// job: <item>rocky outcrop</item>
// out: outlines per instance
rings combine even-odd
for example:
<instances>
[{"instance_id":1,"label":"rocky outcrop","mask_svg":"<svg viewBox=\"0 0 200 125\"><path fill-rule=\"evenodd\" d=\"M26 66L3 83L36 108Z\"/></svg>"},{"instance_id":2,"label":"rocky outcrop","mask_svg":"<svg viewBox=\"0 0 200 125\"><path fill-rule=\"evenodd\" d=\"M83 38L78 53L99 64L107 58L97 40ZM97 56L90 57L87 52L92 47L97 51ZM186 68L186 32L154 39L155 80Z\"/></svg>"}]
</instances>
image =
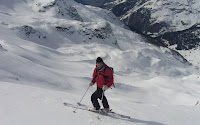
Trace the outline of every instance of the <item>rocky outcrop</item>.
<instances>
[{"instance_id":1,"label":"rocky outcrop","mask_svg":"<svg viewBox=\"0 0 200 125\"><path fill-rule=\"evenodd\" d=\"M75 7L71 6L66 2L68 1L62 0L55 0L55 1L48 3L50 4L44 5L37 3L39 4L37 4L40 9L39 8L39 12L45 12L49 9L53 7L55 7L57 10L58 15L60 15L62 17L66 18L70 17L71 19L83 22L83 20L79 14Z\"/></svg>"},{"instance_id":2,"label":"rocky outcrop","mask_svg":"<svg viewBox=\"0 0 200 125\"><path fill-rule=\"evenodd\" d=\"M81 3L85 5L90 5L98 7L101 7L106 3L114 1L115 0L73 0L79 3Z\"/></svg>"},{"instance_id":3,"label":"rocky outcrop","mask_svg":"<svg viewBox=\"0 0 200 125\"><path fill-rule=\"evenodd\" d=\"M19 31L19 36L24 39L30 39L34 38L41 39L45 39L46 37L47 36L43 35L43 33L37 30L36 30L30 26L25 25L17 28Z\"/></svg>"},{"instance_id":4,"label":"rocky outcrop","mask_svg":"<svg viewBox=\"0 0 200 125\"><path fill-rule=\"evenodd\" d=\"M162 35L156 38L157 40L161 41L167 45L171 46L172 45L176 45L176 48L174 49L181 50L187 50L199 47L200 45L200 25L198 24L195 25L188 29L182 31L172 32L165 33Z\"/></svg>"},{"instance_id":5,"label":"rocky outcrop","mask_svg":"<svg viewBox=\"0 0 200 125\"><path fill-rule=\"evenodd\" d=\"M114 35L111 27L109 23L105 22L100 22L98 23L83 23L79 24L78 29L76 27L78 26L69 25L71 26L56 26L57 31L58 31L67 35L71 35L78 36L80 37L74 37L78 40L76 41L88 42L93 40L98 41L111 42L113 43L107 43L110 44L118 45L117 42L117 41ZM68 38L70 38L69 36Z\"/></svg>"},{"instance_id":6,"label":"rocky outcrop","mask_svg":"<svg viewBox=\"0 0 200 125\"><path fill-rule=\"evenodd\" d=\"M117 2L108 3L103 7L108 9L108 8L126 24L132 30L136 32L155 39L157 41L166 46L177 44L176 49L180 50L185 49L191 49L196 47L199 45L200 39L198 36L199 34L199 28L198 24L199 18L198 16L200 12L197 6L198 2L197 0L187 0L187 2L181 0L177 1L171 0L164 0L166 1L158 0L154 1L150 0L125 0L127 1ZM115 0L118 1L120 0Z\"/></svg>"}]
</instances>

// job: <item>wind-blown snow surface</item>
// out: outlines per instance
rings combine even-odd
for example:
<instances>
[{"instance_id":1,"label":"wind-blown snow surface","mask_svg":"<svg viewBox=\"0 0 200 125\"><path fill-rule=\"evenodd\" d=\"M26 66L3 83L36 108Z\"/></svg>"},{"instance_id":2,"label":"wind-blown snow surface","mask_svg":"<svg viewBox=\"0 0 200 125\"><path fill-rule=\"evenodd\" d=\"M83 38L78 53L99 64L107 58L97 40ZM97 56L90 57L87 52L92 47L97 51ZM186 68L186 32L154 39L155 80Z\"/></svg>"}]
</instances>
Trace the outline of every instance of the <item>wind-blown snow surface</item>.
<instances>
[{"instance_id":1,"label":"wind-blown snow surface","mask_svg":"<svg viewBox=\"0 0 200 125\"><path fill-rule=\"evenodd\" d=\"M199 125L200 105L199 106L200 88L200 82L199 71L190 66L179 57L167 49L163 48L159 48L143 42L141 37L123 28L123 25L116 21L109 21L108 17L103 17L105 11L98 15L95 15L94 8L78 4L70 0L66 0L67 4L73 6L73 12L77 17L73 17L68 14L62 16L58 14L56 7L48 8L52 4L52 0L41 1L21 0L0 0L0 11L0 85L0 109L1 125L64 125L68 124L79 125L103 125L122 125L120 124L131 125ZM96 114L85 111L77 110L77 113L73 113L74 109L64 106L63 102L75 103L79 102L82 96L88 87L95 64L95 58L101 56L108 65L114 67L115 73L115 82L116 88L107 90L105 93L109 101L110 106L115 112L131 116L130 120L118 119L102 116L99 121ZM87 39L89 35L84 36L81 31L84 30L88 32L108 25L109 36L106 36L103 40L96 37L91 37L91 39ZM82 102L87 105L91 106L90 95L95 91L96 87L92 86L86 94ZM55 27L62 31L69 27L71 35L57 31ZM44 4L48 9L41 7ZM22 32L27 30L30 32ZM75 12L74 8L78 9Z\"/></svg>"}]
</instances>

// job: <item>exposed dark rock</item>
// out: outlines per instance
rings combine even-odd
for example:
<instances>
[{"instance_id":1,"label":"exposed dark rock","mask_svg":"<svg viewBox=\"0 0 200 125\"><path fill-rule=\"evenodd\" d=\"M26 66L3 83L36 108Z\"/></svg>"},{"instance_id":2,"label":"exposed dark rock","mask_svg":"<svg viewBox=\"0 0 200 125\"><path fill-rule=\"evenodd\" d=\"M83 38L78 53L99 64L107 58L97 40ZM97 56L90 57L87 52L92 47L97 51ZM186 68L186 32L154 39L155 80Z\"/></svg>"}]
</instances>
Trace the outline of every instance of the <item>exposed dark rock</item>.
<instances>
[{"instance_id":1,"label":"exposed dark rock","mask_svg":"<svg viewBox=\"0 0 200 125\"><path fill-rule=\"evenodd\" d=\"M152 14L156 12L161 15L163 14L162 8L164 7L166 8L173 13L174 17L175 16L180 13L184 13L187 15L186 16L194 13L200 13L197 9L193 8L191 8L191 4L196 4L194 3L190 3L190 4L178 2L174 2L168 1L162 2L162 3L158 9L153 9L149 6L153 7L153 3L149 0L128 0L125 2L116 4L115 5L113 1L113 6L109 3L105 4L104 8L110 9L116 16L120 17L123 22L133 31L143 35L144 37L148 39L150 43L152 43L156 45L166 46L177 44L176 50L186 50L191 49L196 47L200 45L199 29L198 25L190 27L192 28L187 28L180 30L173 24L172 23L173 20L161 21L160 21L156 18L152 18ZM182 19L184 20L180 20L180 24L182 24L182 26L187 27L191 24L189 20L186 20ZM168 18L167 16L171 16L170 15L166 15L166 18ZM112 8L107 8L110 7Z\"/></svg>"},{"instance_id":2,"label":"exposed dark rock","mask_svg":"<svg viewBox=\"0 0 200 125\"><path fill-rule=\"evenodd\" d=\"M20 32L20 36L26 39L26 38L35 37L40 39L44 39L47 37L41 33L41 32L34 29L30 26L25 25L23 26L18 28Z\"/></svg>"},{"instance_id":3,"label":"exposed dark rock","mask_svg":"<svg viewBox=\"0 0 200 125\"><path fill-rule=\"evenodd\" d=\"M196 25L195 25L188 29L181 31L173 32L169 32L162 35L158 37L157 36L157 40L162 41L164 43L166 43L167 40L167 44L171 45L175 45L175 44L177 45L176 49L179 50L187 50L198 47L200 44L200 28L197 23Z\"/></svg>"},{"instance_id":4,"label":"exposed dark rock","mask_svg":"<svg viewBox=\"0 0 200 125\"><path fill-rule=\"evenodd\" d=\"M79 3L81 3L85 5L90 5L98 7L102 7L105 3L115 1L113 0L73 0Z\"/></svg>"},{"instance_id":5,"label":"exposed dark rock","mask_svg":"<svg viewBox=\"0 0 200 125\"><path fill-rule=\"evenodd\" d=\"M81 25L82 27L81 29L77 30L75 30L72 26L66 27L57 26L56 29L61 32L63 32L67 34L71 35L75 33L78 33L83 36L89 36L87 37L91 39L95 37L99 39L103 39L110 38L111 34L112 36L113 34L111 27L109 23L106 23L105 26L97 28L98 29L91 29L93 28L89 29L90 28L83 26L85 25Z\"/></svg>"},{"instance_id":6,"label":"exposed dark rock","mask_svg":"<svg viewBox=\"0 0 200 125\"><path fill-rule=\"evenodd\" d=\"M55 0L55 1L48 3L50 4L44 5L42 6L40 10L39 8L39 12L45 12L49 9L53 7L57 7L57 11L60 16L68 16L75 20L83 22L83 20L79 14L78 13L78 12L75 7L68 5L65 0ZM39 3L38 6L41 6Z\"/></svg>"}]
</instances>

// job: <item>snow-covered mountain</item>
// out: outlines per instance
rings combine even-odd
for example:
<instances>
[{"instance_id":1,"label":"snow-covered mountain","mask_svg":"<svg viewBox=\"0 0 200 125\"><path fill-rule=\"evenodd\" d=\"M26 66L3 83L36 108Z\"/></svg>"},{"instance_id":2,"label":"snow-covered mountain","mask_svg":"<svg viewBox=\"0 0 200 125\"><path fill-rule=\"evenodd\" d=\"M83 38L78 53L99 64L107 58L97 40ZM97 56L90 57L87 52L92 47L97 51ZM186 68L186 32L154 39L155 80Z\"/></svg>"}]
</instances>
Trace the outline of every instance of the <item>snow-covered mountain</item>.
<instances>
[{"instance_id":1,"label":"snow-covered mountain","mask_svg":"<svg viewBox=\"0 0 200 125\"><path fill-rule=\"evenodd\" d=\"M199 23L200 19L199 13L199 1L197 0L164 0L166 1L158 0L127 0L115 5L112 9L113 12L123 20L126 24L135 28L145 34L148 34L152 36L159 36L167 32L180 31L191 28L193 26L198 23Z\"/></svg>"},{"instance_id":2,"label":"snow-covered mountain","mask_svg":"<svg viewBox=\"0 0 200 125\"><path fill-rule=\"evenodd\" d=\"M79 3L81 3L85 5L90 5L98 7L100 7L104 6L104 4L115 1L116 0L73 0Z\"/></svg>"},{"instance_id":3,"label":"snow-covered mountain","mask_svg":"<svg viewBox=\"0 0 200 125\"><path fill-rule=\"evenodd\" d=\"M192 57L196 56L196 50L194 53L192 49L199 50L200 36L199 38L200 30L199 26L200 20L200 14L199 7L200 5L199 0L142 0L117 0L113 2L108 2L104 4L103 8L109 9L125 23L131 30L135 31L148 37L153 37L154 41L158 42L149 42L152 43L157 44L171 48L181 53L186 59L191 61L191 63L197 66L200 62ZM184 53L180 50L187 50ZM192 61L192 60L196 60L197 61Z\"/></svg>"},{"instance_id":4,"label":"snow-covered mountain","mask_svg":"<svg viewBox=\"0 0 200 125\"><path fill-rule=\"evenodd\" d=\"M198 125L200 112L199 109L199 95L200 83L199 70L191 65L175 52L167 48L159 47L153 45L146 42L144 38L138 34L132 32L109 11L100 8L82 5L70 0L0 0L0 7L0 98L0 110L1 124L10 125L29 125L33 124L42 125L46 124L51 125L55 125L74 124L72 125L88 124L99 125L103 124L114 125L127 124L135 125L139 124L146 125L163 125L165 124L176 125L180 124L185 125ZM101 120L97 120L97 114L79 110L74 114L72 109L64 106L63 102L75 103L79 101L87 88L91 78L93 70L95 66L95 60L100 55L108 65L114 67L116 88L106 91L106 95L111 107L115 112L131 116L131 120L118 119L101 116ZM90 95L95 91L96 87L91 87L83 99L82 103L91 106Z\"/></svg>"}]
</instances>

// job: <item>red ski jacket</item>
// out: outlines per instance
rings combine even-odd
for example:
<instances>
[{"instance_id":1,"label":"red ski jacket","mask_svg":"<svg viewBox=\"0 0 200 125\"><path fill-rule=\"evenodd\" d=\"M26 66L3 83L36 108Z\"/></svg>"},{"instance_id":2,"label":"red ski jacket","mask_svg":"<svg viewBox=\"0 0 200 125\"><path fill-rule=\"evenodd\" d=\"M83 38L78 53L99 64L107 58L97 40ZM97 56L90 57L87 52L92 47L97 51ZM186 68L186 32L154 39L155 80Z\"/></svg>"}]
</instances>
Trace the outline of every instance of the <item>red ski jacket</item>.
<instances>
[{"instance_id":1,"label":"red ski jacket","mask_svg":"<svg viewBox=\"0 0 200 125\"><path fill-rule=\"evenodd\" d=\"M105 63L103 63L104 67L100 70L98 70L97 65L95 69L94 69L92 82L94 83L96 82L98 88L102 88L104 86L102 85L107 85L108 87L112 86L113 82L113 76L112 72Z\"/></svg>"}]
</instances>

